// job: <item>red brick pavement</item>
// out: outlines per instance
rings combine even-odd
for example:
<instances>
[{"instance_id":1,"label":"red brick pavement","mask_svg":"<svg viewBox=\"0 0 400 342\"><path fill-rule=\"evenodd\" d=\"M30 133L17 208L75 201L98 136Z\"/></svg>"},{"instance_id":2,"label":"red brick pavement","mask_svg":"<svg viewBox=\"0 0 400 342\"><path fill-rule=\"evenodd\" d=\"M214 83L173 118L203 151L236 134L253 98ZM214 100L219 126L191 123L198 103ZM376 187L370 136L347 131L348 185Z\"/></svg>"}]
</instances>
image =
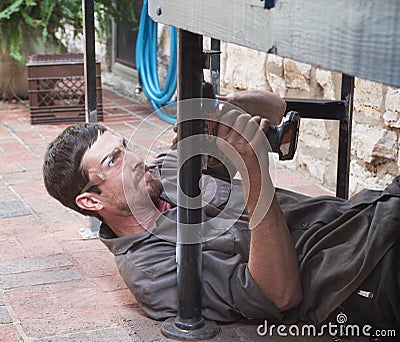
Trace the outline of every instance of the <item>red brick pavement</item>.
<instances>
[{"instance_id":1,"label":"red brick pavement","mask_svg":"<svg viewBox=\"0 0 400 342\"><path fill-rule=\"evenodd\" d=\"M44 188L41 173L41 164L47 144L68 125L30 125L30 113L26 104L12 104L0 101L0 149L1 153L0 174L0 290L0 342L23 341L166 341L160 331L160 324L145 317L119 275L112 256L99 240L83 240L77 231L89 227L89 220L63 207L48 196ZM170 142L172 135L171 126L158 119L147 107L104 88L104 123L111 130L132 138L138 152L151 158ZM237 324L221 326L222 332L213 340L218 341L238 341L267 340L256 335L256 325ZM278 171L277 184L292 187L300 191L306 189L311 194L327 192L306 179L279 167ZM270 340L287 340L272 338Z\"/></svg>"}]
</instances>

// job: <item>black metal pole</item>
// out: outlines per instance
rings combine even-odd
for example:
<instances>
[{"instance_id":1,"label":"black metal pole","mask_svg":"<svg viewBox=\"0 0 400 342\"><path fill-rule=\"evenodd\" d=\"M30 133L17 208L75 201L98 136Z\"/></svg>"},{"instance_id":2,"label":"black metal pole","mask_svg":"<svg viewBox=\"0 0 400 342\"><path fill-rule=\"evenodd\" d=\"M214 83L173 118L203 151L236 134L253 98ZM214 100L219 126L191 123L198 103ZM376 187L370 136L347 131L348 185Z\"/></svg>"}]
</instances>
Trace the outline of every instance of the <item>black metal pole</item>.
<instances>
[{"instance_id":1,"label":"black metal pole","mask_svg":"<svg viewBox=\"0 0 400 342\"><path fill-rule=\"evenodd\" d=\"M218 52L217 54L213 54L211 57L210 69L211 73L211 83L213 86L216 94L220 94L220 55ZM215 39L211 37L211 50L214 51L220 51L220 40Z\"/></svg>"},{"instance_id":2,"label":"black metal pole","mask_svg":"<svg viewBox=\"0 0 400 342\"><path fill-rule=\"evenodd\" d=\"M202 36L185 31L178 30L178 86L178 140L183 140L194 135L202 133L202 128L198 121L189 120L191 112L189 103L180 102L192 98L201 98L202 70ZM190 329L198 324L203 324L201 317L201 242L193 244L184 243L179 245L178 249L180 261L178 275L178 290L179 294L178 305L178 311L176 323L183 329ZM178 183L182 192L190 198L198 197L201 192L199 185L201 177L201 155L193 156L183 163L179 161L181 156L180 150L178 150L178 162L180 166ZM202 208L191 209L188 202L178 203L178 217L180 223L189 224L200 224L202 219Z\"/></svg>"},{"instance_id":3,"label":"black metal pole","mask_svg":"<svg viewBox=\"0 0 400 342\"><path fill-rule=\"evenodd\" d=\"M84 50L84 66L85 88L85 96L86 122L98 122L97 113L96 84L96 68L95 45L94 9L94 0L82 0L83 15L84 21L84 35L85 39Z\"/></svg>"},{"instance_id":4,"label":"black metal pole","mask_svg":"<svg viewBox=\"0 0 400 342\"><path fill-rule=\"evenodd\" d=\"M95 45L94 2L94 0L82 0L84 39L84 67L85 101L85 116L86 122L98 122L97 111L96 84L96 68ZM79 230L80 235L85 239L98 238L99 234L100 221L96 218L92 217L90 219L90 229L83 228Z\"/></svg>"},{"instance_id":5,"label":"black metal pole","mask_svg":"<svg viewBox=\"0 0 400 342\"><path fill-rule=\"evenodd\" d=\"M347 199L349 195L349 181L350 167L351 145L352 124L353 110L354 84L354 76L343 74L342 76L341 99L345 101L347 114L345 119L340 121L338 155L337 178L336 196Z\"/></svg>"},{"instance_id":6,"label":"black metal pole","mask_svg":"<svg viewBox=\"0 0 400 342\"><path fill-rule=\"evenodd\" d=\"M205 321L201 315L201 257L202 253L201 234L200 230L202 218L200 181L201 177L202 157L198 155L191 154L192 145L183 143L183 149L178 143L178 229L177 256L178 266L177 275L178 297L177 317L165 321L162 326L163 333L169 337L183 340L192 339L202 339L211 338L217 334L219 330L218 326L213 322ZM195 108L198 101L183 101L192 98L201 98L202 73L203 69L202 36L182 30L178 30L178 140L182 142L186 138L202 133L202 127L199 120L193 120L192 113L199 113L199 108ZM200 198L200 206L194 206L190 199ZM188 243L185 239L185 235L198 237ZM185 161L185 155L192 156ZM193 146L193 151L197 148Z\"/></svg>"}]
</instances>

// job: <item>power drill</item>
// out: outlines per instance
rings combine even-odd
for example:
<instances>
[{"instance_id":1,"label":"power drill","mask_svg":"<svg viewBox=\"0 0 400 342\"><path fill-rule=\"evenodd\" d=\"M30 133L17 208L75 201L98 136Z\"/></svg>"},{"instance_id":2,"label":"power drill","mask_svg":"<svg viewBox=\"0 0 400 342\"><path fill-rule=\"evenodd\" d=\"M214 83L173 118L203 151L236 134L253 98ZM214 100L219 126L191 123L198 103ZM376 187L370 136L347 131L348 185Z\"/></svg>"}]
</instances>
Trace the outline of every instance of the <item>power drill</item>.
<instances>
[{"instance_id":1,"label":"power drill","mask_svg":"<svg viewBox=\"0 0 400 342\"><path fill-rule=\"evenodd\" d=\"M272 151L279 154L279 160L290 160L294 158L297 146L300 122L300 114L295 111L286 112L280 125L276 126L271 126L267 132L266 135L271 147ZM215 103L211 102L214 108L209 108L204 112L213 113L218 113L218 101L216 98L212 84L208 82L203 82L202 87L202 98L208 98L215 99ZM206 123L206 133L210 135L217 135L218 129L218 125L217 118L215 116L211 122L211 120ZM209 101L206 102L209 106Z\"/></svg>"},{"instance_id":2,"label":"power drill","mask_svg":"<svg viewBox=\"0 0 400 342\"><path fill-rule=\"evenodd\" d=\"M282 121L280 125L276 126L270 126L269 130L267 131L266 135L271 147L272 151L278 153L279 157L279 160L292 160L296 151L298 139L299 130L300 122L300 114L295 111L290 111L285 114Z\"/></svg>"}]
</instances>

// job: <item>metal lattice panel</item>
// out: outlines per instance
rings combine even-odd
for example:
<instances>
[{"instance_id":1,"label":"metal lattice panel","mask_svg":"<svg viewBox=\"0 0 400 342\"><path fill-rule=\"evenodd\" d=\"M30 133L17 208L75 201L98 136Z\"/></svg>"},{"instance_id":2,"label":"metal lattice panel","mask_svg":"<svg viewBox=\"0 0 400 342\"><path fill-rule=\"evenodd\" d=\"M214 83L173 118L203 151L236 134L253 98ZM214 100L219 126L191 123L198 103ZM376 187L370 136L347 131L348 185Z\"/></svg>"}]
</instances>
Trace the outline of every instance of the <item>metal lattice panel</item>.
<instances>
[{"instance_id":1,"label":"metal lattice panel","mask_svg":"<svg viewBox=\"0 0 400 342\"><path fill-rule=\"evenodd\" d=\"M66 54L62 55L37 55L31 56L27 65L28 77L29 101L32 124L52 123L56 124L65 123L83 122L86 120L85 103L85 93L84 60L82 54ZM99 122L103 119L102 112L101 67L99 61L96 64L96 92L97 114Z\"/></svg>"},{"instance_id":2,"label":"metal lattice panel","mask_svg":"<svg viewBox=\"0 0 400 342\"><path fill-rule=\"evenodd\" d=\"M53 79L39 80L38 83L39 95L38 93L39 101L39 106L64 106L77 105L84 104L84 81L82 77L67 77L60 79Z\"/></svg>"}]
</instances>

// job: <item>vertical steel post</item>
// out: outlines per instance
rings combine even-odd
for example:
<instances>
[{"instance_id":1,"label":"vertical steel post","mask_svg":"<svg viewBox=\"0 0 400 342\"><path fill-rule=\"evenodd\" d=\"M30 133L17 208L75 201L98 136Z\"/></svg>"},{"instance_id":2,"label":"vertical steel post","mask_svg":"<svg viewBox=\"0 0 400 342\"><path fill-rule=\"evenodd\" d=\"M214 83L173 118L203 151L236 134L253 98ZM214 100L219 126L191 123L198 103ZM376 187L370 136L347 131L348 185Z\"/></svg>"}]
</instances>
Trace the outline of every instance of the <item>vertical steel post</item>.
<instances>
[{"instance_id":1,"label":"vertical steel post","mask_svg":"<svg viewBox=\"0 0 400 342\"><path fill-rule=\"evenodd\" d=\"M85 114L86 122L98 122L97 111L96 84L96 68L95 45L94 9L94 0L82 0L84 39L84 67L85 101ZM91 217L90 220L90 229L83 228L79 230L80 235L85 239L97 238L99 235L99 229L100 223L97 218Z\"/></svg>"},{"instance_id":2,"label":"vertical steel post","mask_svg":"<svg viewBox=\"0 0 400 342\"><path fill-rule=\"evenodd\" d=\"M353 109L354 85L354 76L350 76L342 73L341 97L346 103L346 113L347 111L346 119L340 121L338 154L337 177L336 196L347 199L349 195L349 182L350 166L351 144Z\"/></svg>"},{"instance_id":3,"label":"vertical steel post","mask_svg":"<svg viewBox=\"0 0 400 342\"><path fill-rule=\"evenodd\" d=\"M189 120L190 111L185 110L187 106L181 101L192 98L201 98L202 70L202 36L185 31L179 30L178 35L178 113L178 139L183 140L193 135L202 133L202 128L198 121ZM178 249L178 258L180 258L178 274L178 290L179 294L177 324L181 325L182 329L188 328L201 322L201 242L193 244L179 244ZM201 192L199 185L201 177L201 155L193 156L184 163L180 162L182 152L178 149L178 164L180 165L178 185L183 193L192 198L199 196ZM178 203L178 218L180 223L189 224L200 224L202 219L202 208L191 209L187 203Z\"/></svg>"},{"instance_id":4,"label":"vertical steel post","mask_svg":"<svg viewBox=\"0 0 400 342\"><path fill-rule=\"evenodd\" d=\"M211 75L211 83L213 86L216 94L220 94L220 55L218 52L217 54L213 54L211 57L210 69ZM220 51L220 40L215 39L211 37L211 50L214 51Z\"/></svg>"},{"instance_id":5,"label":"vertical steel post","mask_svg":"<svg viewBox=\"0 0 400 342\"><path fill-rule=\"evenodd\" d=\"M84 50L84 66L85 88L86 122L98 122L97 113L96 84L96 68L95 45L94 11L94 0L82 0L83 15L84 21L84 35L85 39Z\"/></svg>"},{"instance_id":6,"label":"vertical steel post","mask_svg":"<svg viewBox=\"0 0 400 342\"><path fill-rule=\"evenodd\" d=\"M180 168L178 172L178 231L177 256L178 266L177 275L178 297L177 317L165 321L162 326L162 332L169 337L179 339L202 339L211 338L217 334L219 330L218 326L213 322L205 321L201 315L201 259L202 249L201 240L191 243L186 243L178 237L185 235L181 222L187 226L193 225L193 230L198 230L202 220L202 211L201 206L193 209L186 199L198 197L201 193L200 185L201 173L201 155L194 155L184 162L184 154L178 144L178 164ZM191 102L183 100L201 97L201 89L203 66L202 43L202 36L182 30L178 30L178 140L181 141L193 135L202 134L202 127L199 120L190 120L191 110L197 108L191 108ZM202 231L189 233L195 235ZM183 196L179 197L182 192Z\"/></svg>"}]
</instances>

